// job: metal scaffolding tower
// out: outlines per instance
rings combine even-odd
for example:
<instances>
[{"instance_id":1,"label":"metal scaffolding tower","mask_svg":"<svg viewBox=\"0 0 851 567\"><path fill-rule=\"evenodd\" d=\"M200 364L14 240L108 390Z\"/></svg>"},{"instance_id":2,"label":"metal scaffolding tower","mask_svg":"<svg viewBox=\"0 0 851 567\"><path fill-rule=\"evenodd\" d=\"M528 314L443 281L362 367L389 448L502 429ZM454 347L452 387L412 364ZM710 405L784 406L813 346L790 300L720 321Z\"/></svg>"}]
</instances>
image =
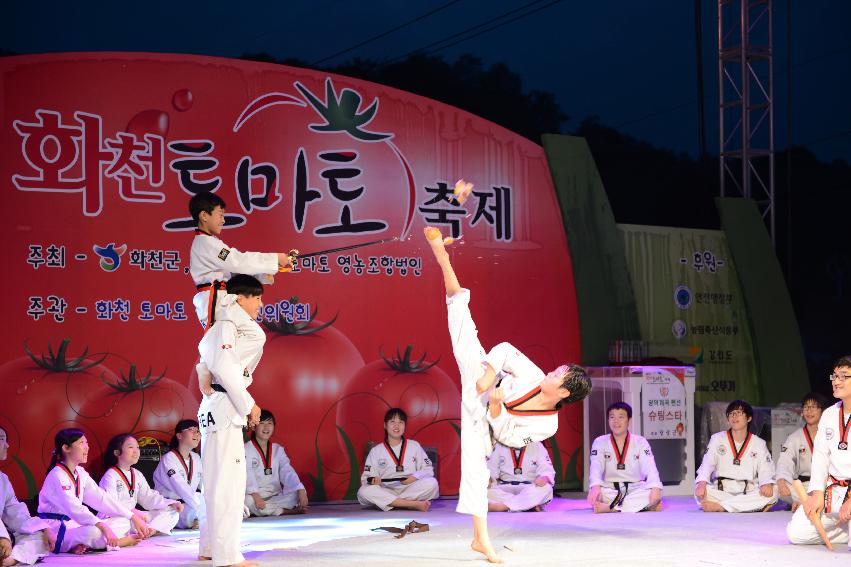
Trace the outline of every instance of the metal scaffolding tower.
<instances>
[{"instance_id":1,"label":"metal scaffolding tower","mask_svg":"<svg viewBox=\"0 0 851 567\"><path fill-rule=\"evenodd\" d=\"M718 0L718 68L719 80L720 196L740 196L754 199L766 223L773 243L775 239L774 115L773 110L773 55L772 0Z\"/></svg>"}]
</instances>

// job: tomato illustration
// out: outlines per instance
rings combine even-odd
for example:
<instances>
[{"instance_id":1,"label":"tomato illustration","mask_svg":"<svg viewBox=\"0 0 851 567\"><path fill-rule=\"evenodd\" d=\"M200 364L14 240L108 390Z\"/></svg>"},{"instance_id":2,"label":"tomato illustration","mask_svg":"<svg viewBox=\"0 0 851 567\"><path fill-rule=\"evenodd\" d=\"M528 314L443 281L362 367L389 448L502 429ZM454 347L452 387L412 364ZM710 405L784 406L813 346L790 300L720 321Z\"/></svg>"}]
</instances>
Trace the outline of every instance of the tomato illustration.
<instances>
[{"instance_id":1,"label":"tomato illustration","mask_svg":"<svg viewBox=\"0 0 851 567\"><path fill-rule=\"evenodd\" d=\"M377 442L383 441L383 414L391 407L400 407L407 413L406 436L416 440L425 447L437 448L441 494L456 494L461 473L457 462L460 449L460 392L450 376L437 366L439 360L426 362L427 352L416 360L412 358L413 346L409 344L402 355L397 347L395 357L387 358L379 348L380 359L367 364L349 380L337 406L336 419L337 426L346 433L354 449L357 462L362 463L368 441Z\"/></svg>"},{"instance_id":2,"label":"tomato illustration","mask_svg":"<svg viewBox=\"0 0 851 567\"><path fill-rule=\"evenodd\" d=\"M186 387L174 380L167 378L164 373L154 377L150 368L144 376L138 372L136 364L131 364L126 372L120 369L120 375L111 380L105 380L82 409L82 415L98 417L88 422L88 427L105 441L118 433L129 432L137 436L150 436L166 442L171 438L176 423L181 419L193 418L197 415L198 403ZM102 453L90 450L90 468L98 470Z\"/></svg>"},{"instance_id":3,"label":"tomato illustration","mask_svg":"<svg viewBox=\"0 0 851 567\"><path fill-rule=\"evenodd\" d=\"M249 390L258 405L273 412L277 420L276 437L281 439L300 474L309 473L310 483L305 483L314 501L327 499L325 473L349 474L349 465L345 454L341 454L337 447L337 432L332 428L320 432L319 427L323 417L340 397L345 384L364 364L363 358L346 336L332 326L337 316L324 323L314 319L319 310L313 309L309 321L299 323L265 322L268 336L262 360L254 373L254 380Z\"/></svg>"},{"instance_id":4,"label":"tomato illustration","mask_svg":"<svg viewBox=\"0 0 851 567\"><path fill-rule=\"evenodd\" d=\"M3 401L0 411L0 423L8 432L11 446L8 459L0 464L19 493L31 497L46 469L50 460L55 432L63 428L76 427L85 430L93 453L97 452L104 441L91 429L92 421L88 418L100 416L106 408L92 402L96 392L103 386L103 380L115 380L115 374L103 365L108 354L89 355L87 347L73 357L68 350L72 339L64 338L55 352L49 342L44 353L34 354L25 342L24 349L26 356L18 358L0 366L0 397Z\"/></svg>"}]
</instances>

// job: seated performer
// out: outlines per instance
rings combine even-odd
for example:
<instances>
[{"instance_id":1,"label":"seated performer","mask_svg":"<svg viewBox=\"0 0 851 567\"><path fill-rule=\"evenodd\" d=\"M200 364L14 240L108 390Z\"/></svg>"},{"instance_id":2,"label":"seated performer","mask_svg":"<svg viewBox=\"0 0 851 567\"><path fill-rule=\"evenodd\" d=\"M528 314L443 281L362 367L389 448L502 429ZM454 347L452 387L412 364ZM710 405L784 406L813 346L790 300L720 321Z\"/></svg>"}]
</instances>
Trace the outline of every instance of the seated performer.
<instances>
[{"instance_id":1,"label":"seated performer","mask_svg":"<svg viewBox=\"0 0 851 567\"><path fill-rule=\"evenodd\" d=\"M307 493L282 446L270 440L275 430L275 418L271 411L263 409L260 414L260 420L249 440L245 445L247 474L245 504L253 516L265 516L303 513L307 511L308 505Z\"/></svg>"},{"instance_id":2,"label":"seated performer","mask_svg":"<svg viewBox=\"0 0 851 567\"><path fill-rule=\"evenodd\" d=\"M26 505L18 500L8 477L5 473L0 472L0 564L4 567L21 564L31 565L48 555L55 545L47 523L38 517L31 517ZM0 461L6 460L9 446L7 432L0 426Z\"/></svg>"},{"instance_id":3,"label":"seated performer","mask_svg":"<svg viewBox=\"0 0 851 567\"><path fill-rule=\"evenodd\" d=\"M385 511L395 508L403 508L426 511L430 508L431 500L439 496L438 484L434 476L432 465L421 445L413 440L404 438L407 415L401 408L390 408L384 417L385 440L371 449L367 457L361 479L362 484L357 494L358 501L365 506L373 505Z\"/></svg>"},{"instance_id":4,"label":"seated performer","mask_svg":"<svg viewBox=\"0 0 851 567\"><path fill-rule=\"evenodd\" d=\"M630 433L629 426L631 422L632 410L631 406L624 402L614 402L607 408L608 424L611 434L598 437L592 443L589 476L589 493L587 499L595 513L657 511L661 511L662 485L650 445L644 437Z\"/></svg>"},{"instance_id":5,"label":"seated performer","mask_svg":"<svg viewBox=\"0 0 851 567\"><path fill-rule=\"evenodd\" d=\"M753 416L753 409L746 401L734 400L725 408L730 429L712 435L702 462L697 472L694 497L705 512L745 512L768 511L778 499L774 482L775 468L765 441L749 432L749 425Z\"/></svg>"},{"instance_id":6,"label":"seated performer","mask_svg":"<svg viewBox=\"0 0 851 567\"><path fill-rule=\"evenodd\" d=\"M791 488L792 482L796 479L800 480L806 489L810 479L810 471L813 447L813 442L823 410L831 404L828 398L822 394L815 392L811 392L802 400L802 415L806 423L804 427L797 430L790 434L782 446L780 454L776 462L776 474L779 497L792 505L793 513L801 503L797 495Z\"/></svg>"},{"instance_id":7,"label":"seated performer","mask_svg":"<svg viewBox=\"0 0 851 567\"><path fill-rule=\"evenodd\" d=\"M519 449L497 444L488 460L488 466L491 477L491 485L487 492L489 512L499 512L542 511L544 506L552 500L555 472L548 451L541 442L535 442Z\"/></svg>"},{"instance_id":8,"label":"seated performer","mask_svg":"<svg viewBox=\"0 0 851 567\"><path fill-rule=\"evenodd\" d=\"M82 554L91 549L103 549L129 546L137 544L139 540L154 534L146 522L98 486L81 465L87 462L89 446L84 432L78 429L69 428L60 430L55 436L53 454L47 475L39 494L38 516L48 524L54 543L53 552ZM100 519L89 509L110 514L109 519Z\"/></svg>"},{"instance_id":9,"label":"seated performer","mask_svg":"<svg viewBox=\"0 0 851 567\"><path fill-rule=\"evenodd\" d=\"M180 529L198 529L200 520L205 514L204 500L199 490L202 485L202 464L200 456L195 450L200 442L199 423L193 419L183 419L176 424L173 437L170 442L170 451L163 454L154 472L153 478L156 490L165 497L176 500L184 504L176 527Z\"/></svg>"},{"instance_id":10,"label":"seated performer","mask_svg":"<svg viewBox=\"0 0 851 567\"><path fill-rule=\"evenodd\" d=\"M128 433L115 435L109 442L104 455L104 464L106 471L98 484L103 490L144 520L150 528L161 534L169 534L178 522L179 514L184 508L183 504L176 500L166 498L150 487L144 475L132 466L139 462L140 450L137 439ZM98 517L108 518L110 514L102 513ZM137 504L142 506L146 511L138 510Z\"/></svg>"},{"instance_id":11,"label":"seated performer","mask_svg":"<svg viewBox=\"0 0 851 567\"><path fill-rule=\"evenodd\" d=\"M788 538L792 544L818 544L822 543L817 531L808 518L810 514L819 514L826 534L833 544L849 542L849 520L851 516L851 499L848 492L851 481L851 449L849 443L851 424L851 356L844 356L837 361L830 377L834 396L839 402L825 409L819 422L817 433L814 439L809 487L809 498L796 511L787 527Z\"/></svg>"}]
</instances>

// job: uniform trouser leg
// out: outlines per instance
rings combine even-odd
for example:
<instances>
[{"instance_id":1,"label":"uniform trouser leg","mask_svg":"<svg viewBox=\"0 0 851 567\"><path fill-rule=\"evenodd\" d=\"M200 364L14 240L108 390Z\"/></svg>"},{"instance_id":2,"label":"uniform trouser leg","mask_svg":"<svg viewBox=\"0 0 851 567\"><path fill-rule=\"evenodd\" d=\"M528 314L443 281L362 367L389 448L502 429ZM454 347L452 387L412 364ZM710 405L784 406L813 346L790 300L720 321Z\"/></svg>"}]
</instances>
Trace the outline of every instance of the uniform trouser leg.
<instances>
[{"instance_id":1,"label":"uniform trouser leg","mask_svg":"<svg viewBox=\"0 0 851 567\"><path fill-rule=\"evenodd\" d=\"M179 513L179 518L176 527L180 529L192 529L196 521L200 521L203 516L204 504L203 495L196 493L196 498L197 500L195 506L191 506L184 502L184 507L183 511Z\"/></svg>"},{"instance_id":2,"label":"uniform trouser leg","mask_svg":"<svg viewBox=\"0 0 851 567\"><path fill-rule=\"evenodd\" d=\"M201 555L211 557L215 566L235 564L245 560L240 551L240 529L243 517L243 498L245 493L246 479L245 454L241 428L229 424L207 434L202 440L202 462L204 474L204 498L206 510L206 518L202 521L199 546Z\"/></svg>"},{"instance_id":3,"label":"uniform trouser leg","mask_svg":"<svg viewBox=\"0 0 851 567\"><path fill-rule=\"evenodd\" d=\"M650 503L651 489L644 486L644 482L630 482L627 489L621 482L621 497L626 490L626 495L615 509L624 512L639 512L645 509ZM618 491L611 487L601 486L602 501L608 506L618 496Z\"/></svg>"},{"instance_id":4,"label":"uniform trouser leg","mask_svg":"<svg viewBox=\"0 0 851 567\"><path fill-rule=\"evenodd\" d=\"M81 525L73 521L65 521L66 530L60 548L60 552L68 552L79 545L92 549L107 549L106 537L96 525ZM129 519L117 517L101 519L97 521L106 523L118 539L124 537L130 531L131 525ZM49 519L48 523L53 536L57 538L61 522Z\"/></svg>"},{"instance_id":5,"label":"uniform trouser leg","mask_svg":"<svg viewBox=\"0 0 851 567\"><path fill-rule=\"evenodd\" d=\"M477 338L477 331L466 302L450 300L448 307L448 324L454 355L460 371L462 400L461 415L461 480L459 488L459 500L456 508L457 512L483 517L487 516L487 487L490 476L487 466L486 459L492 450L489 427L486 418L486 407L482 396L476 392L476 382L484 373L483 361L485 357L485 352Z\"/></svg>"},{"instance_id":6,"label":"uniform trouser leg","mask_svg":"<svg viewBox=\"0 0 851 567\"><path fill-rule=\"evenodd\" d=\"M542 487L534 484L516 485L505 484L501 485L496 484L487 491L489 501L506 505L511 512L517 512L529 510L539 506L543 506L552 500L553 492L552 485L546 484Z\"/></svg>"},{"instance_id":7,"label":"uniform trouser leg","mask_svg":"<svg viewBox=\"0 0 851 567\"><path fill-rule=\"evenodd\" d=\"M266 500L268 506L269 505L284 510L290 510L294 508L298 505L298 492L279 493L272 496Z\"/></svg>"},{"instance_id":8,"label":"uniform trouser leg","mask_svg":"<svg viewBox=\"0 0 851 567\"><path fill-rule=\"evenodd\" d=\"M762 496L757 489L753 489L751 492L734 494L719 490L717 488L707 485L706 492L706 499L717 502L728 512L757 512L777 502L777 490L775 485L773 494L770 498Z\"/></svg>"},{"instance_id":9,"label":"uniform trouser leg","mask_svg":"<svg viewBox=\"0 0 851 567\"><path fill-rule=\"evenodd\" d=\"M147 522L150 527L163 534L170 534L175 527L179 519L179 513L174 509L170 507L162 510L156 510L145 512L148 518Z\"/></svg>"},{"instance_id":10,"label":"uniform trouser leg","mask_svg":"<svg viewBox=\"0 0 851 567\"><path fill-rule=\"evenodd\" d=\"M33 534L16 534L15 540L15 544L12 550L11 558L22 564L31 565L36 563L39 559L49 555L50 551L45 543L41 531Z\"/></svg>"},{"instance_id":11,"label":"uniform trouser leg","mask_svg":"<svg viewBox=\"0 0 851 567\"><path fill-rule=\"evenodd\" d=\"M375 506L384 511L388 511L392 509L390 503L399 497L397 491L390 487L379 485L363 485L358 489L357 497L360 504L364 506Z\"/></svg>"},{"instance_id":12,"label":"uniform trouser leg","mask_svg":"<svg viewBox=\"0 0 851 567\"><path fill-rule=\"evenodd\" d=\"M814 545L823 543L817 531L805 514L802 506L793 515L792 519L787 525L786 531L789 541L793 544ZM836 544L849 542L849 523L839 523L838 514L823 514L821 518L826 533L831 542Z\"/></svg>"}]
</instances>

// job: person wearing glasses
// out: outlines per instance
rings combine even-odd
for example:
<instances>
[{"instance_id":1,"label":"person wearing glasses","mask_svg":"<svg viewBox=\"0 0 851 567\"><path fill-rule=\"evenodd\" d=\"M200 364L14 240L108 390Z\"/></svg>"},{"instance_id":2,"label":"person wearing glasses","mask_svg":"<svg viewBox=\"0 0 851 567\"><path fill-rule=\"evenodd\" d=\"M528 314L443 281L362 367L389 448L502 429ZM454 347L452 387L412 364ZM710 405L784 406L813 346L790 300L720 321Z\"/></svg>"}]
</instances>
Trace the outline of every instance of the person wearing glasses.
<instances>
[{"instance_id":1,"label":"person wearing glasses","mask_svg":"<svg viewBox=\"0 0 851 567\"><path fill-rule=\"evenodd\" d=\"M832 543L846 543L849 539L849 520L851 516L851 501L849 497L849 483L851 479L851 450L849 446L849 432L851 425L851 356L844 356L836 362L830 378L834 398L841 400L823 411L814 440L808 498L797 510L787 526L787 536L792 544L821 544L821 539L808 518L812 514L820 515L826 533Z\"/></svg>"},{"instance_id":2,"label":"person wearing glasses","mask_svg":"<svg viewBox=\"0 0 851 567\"><path fill-rule=\"evenodd\" d=\"M712 435L697 473L694 497L704 512L747 512L768 511L778 500L774 478L775 469L771 454L764 440L748 431L753 415L753 410L750 404L742 400L734 400L727 407L725 411L730 428Z\"/></svg>"},{"instance_id":3,"label":"person wearing glasses","mask_svg":"<svg viewBox=\"0 0 851 567\"><path fill-rule=\"evenodd\" d=\"M805 421L805 426L798 429L789 435L781 447L781 451L776 464L777 472L776 476L780 499L792 505L792 512L796 510L801 503L797 494L792 490L791 483L798 478L807 489L809 483L814 439L816 435L819 421L825 408L830 405L829 399L821 393L811 392L805 396L802 402L802 416Z\"/></svg>"}]
</instances>

